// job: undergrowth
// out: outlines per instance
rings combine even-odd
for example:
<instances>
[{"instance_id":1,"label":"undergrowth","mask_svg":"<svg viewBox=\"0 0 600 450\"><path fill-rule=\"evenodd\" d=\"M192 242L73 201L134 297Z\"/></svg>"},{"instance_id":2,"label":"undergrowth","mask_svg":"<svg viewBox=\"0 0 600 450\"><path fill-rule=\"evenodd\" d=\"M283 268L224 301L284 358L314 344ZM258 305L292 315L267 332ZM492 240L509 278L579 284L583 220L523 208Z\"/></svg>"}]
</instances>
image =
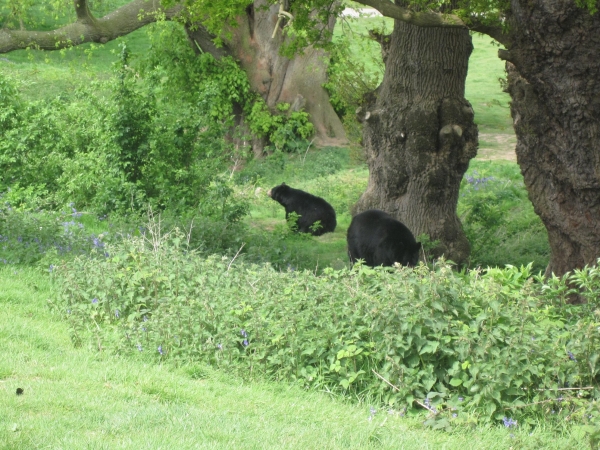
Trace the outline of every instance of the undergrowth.
<instances>
[{"instance_id":1,"label":"undergrowth","mask_svg":"<svg viewBox=\"0 0 600 450\"><path fill-rule=\"evenodd\" d=\"M484 274L476 270L461 275L441 260L432 269L422 265L415 269L372 269L360 266L341 270L325 269L321 275L299 270L277 271L269 266L244 263L243 257L202 257L186 246L187 236L176 230L165 236L150 224L147 233L106 246L110 256L82 257L57 265L52 272L57 294L52 304L69 323L74 344L120 354L147 354L156 361L170 360L178 364L201 362L245 376L291 381L305 387L326 389L350 397L370 398L399 410L422 408L430 413L429 425L446 428L454 424L503 419L535 424L537 414L552 414L584 424L594 424L598 417L596 408L600 330L596 293L600 288L600 272L596 269L579 270L569 282L583 285L589 304L575 307L565 303L569 291L566 280L555 279L546 284L531 274L531 267L496 269Z\"/></svg>"}]
</instances>

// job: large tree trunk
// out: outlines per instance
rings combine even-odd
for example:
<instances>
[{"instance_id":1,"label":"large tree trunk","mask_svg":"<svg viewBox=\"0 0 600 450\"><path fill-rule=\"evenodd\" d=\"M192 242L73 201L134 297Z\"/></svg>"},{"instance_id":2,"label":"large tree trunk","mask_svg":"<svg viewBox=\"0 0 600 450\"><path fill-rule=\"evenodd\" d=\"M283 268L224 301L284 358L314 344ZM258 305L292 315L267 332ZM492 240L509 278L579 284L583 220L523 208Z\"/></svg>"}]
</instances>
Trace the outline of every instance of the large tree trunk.
<instances>
[{"instance_id":1,"label":"large tree trunk","mask_svg":"<svg viewBox=\"0 0 600 450\"><path fill-rule=\"evenodd\" d=\"M363 108L359 115L365 122L363 141L366 149L369 172L368 188L355 206L354 213L373 208L384 210L408 226L415 236L425 232L431 239L441 241L435 253L459 263L464 263L469 255L470 247L456 213L460 183L471 159L475 156L478 143L478 131L473 119L473 110L464 95L469 56L473 48L470 35L466 29L422 28L396 20L387 55L384 79L378 90L375 101Z\"/></svg>"},{"instance_id":2,"label":"large tree trunk","mask_svg":"<svg viewBox=\"0 0 600 450\"><path fill-rule=\"evenodd\" d=\"M268 9L266 0L258 0L247 8L245 16L237 18L238 26L230 30L231 36L223 35L224 47L216 48L212 42L212 38L201 26L187 32L190 38L194 40L203 51L207 51L218 57L225 55L233 56L247 73L252 87L263 96L268 106L274 108L278 102L285 102L302 107L310 114L310 119L315 128L316 143L322 145L339 145L347 142L344 129L340 120L331 106L328 95L323 86L326 80L326 73L328 58L324 51L310 47L305 50L303 55L290 59L280 55L279 51L286 38L280 26L274 38L272 36L278 20L279 5L271 5ZM332 30L336 20L332 17L329 23L324 25Z\"/></svg>"},{"instance_id":3,"label":"large tree trunk","mask_svg":"<svg viewBox=\"0 0 600 450\"><path fill-rule=\"evenodd\" d=\"M551 258L545 274L560 275L588 264L594 264L600 256L600 14L590 15L587 10L578 8L573 0L545 0L519 1L513 0L511 6L509 52L501 52L501 57L507 60L508 90L512 97L511 112L517 137L517 157L531 201L547 229L551 248Z\"/></svg>"}]
</instances>

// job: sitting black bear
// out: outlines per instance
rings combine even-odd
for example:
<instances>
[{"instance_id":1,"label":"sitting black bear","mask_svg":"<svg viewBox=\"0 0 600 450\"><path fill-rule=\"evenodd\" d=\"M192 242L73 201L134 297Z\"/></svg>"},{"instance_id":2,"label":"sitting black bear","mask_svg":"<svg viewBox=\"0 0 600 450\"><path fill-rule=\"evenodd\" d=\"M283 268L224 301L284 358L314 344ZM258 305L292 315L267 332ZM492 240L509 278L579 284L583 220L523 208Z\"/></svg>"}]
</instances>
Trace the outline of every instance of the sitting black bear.
<instances>
[{"instance_id":1,"label":"sitting black bear","mask_svg":"<svg viewBox=\"0 0 600 450\"><path fill-rule=\"evenodd\" d=\"M377 210L368 210L357 215L353 218L347 233L348 253L352 265L359 259L363 259L366 265L373 267L378 266L392 266L396 262L406 266L414 266L418 263L421 244L416 241L412 233L406 226L383 211Z\"/></svg>"},{"instance_id":2,"label":"sitting black bear","mask_svg":"<svg viewBox=\"0 0 600 450\"><path fill-rule=\"evenodd\" d=\"M306 233L310 233L315 236L319 236L325 233L334 231L337 225L335 212L332 206L323 199L303 191L296 189L290 187L284 183L269 190L267 194L274 200L284 206L286 213L286 220L291 213L298 213L297 230ZM320 225L314 226L316 221L320 221Z\"/></svg>"}]
</instances>

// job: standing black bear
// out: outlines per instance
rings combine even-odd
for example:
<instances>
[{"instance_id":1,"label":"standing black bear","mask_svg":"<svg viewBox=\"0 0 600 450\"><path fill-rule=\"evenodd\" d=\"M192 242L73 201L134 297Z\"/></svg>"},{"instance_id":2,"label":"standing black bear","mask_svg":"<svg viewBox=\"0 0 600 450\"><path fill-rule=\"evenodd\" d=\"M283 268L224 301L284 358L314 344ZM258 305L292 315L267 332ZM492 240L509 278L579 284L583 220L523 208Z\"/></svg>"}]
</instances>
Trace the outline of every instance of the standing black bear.
<instances>
[{"instance_id":1,"label":"standing black bear","mask_svg":"<svg viewBox=\"0 0 600 450\"><path fill-rule=\"evenodd\" d=\"M357 215L353 218L347 233L348 253L352 265L359 259L363 259L366 265L373 267L382 265L391 266L396 262L406 266L414 266L418 263L421 244L416 241L412 233L406 226L383 211L377 210L368 210Z\"/></svg>"},{"instance_id":2,"label":"standing black bear","mask_svg":"<svg viewBox=\"0 0 600 450\"><path fill-rule=\"evenodd\" d=\"M335 212L332 206L323 199L303 191L289 187L284 183L269 190L267 194L274 200L284 206L286 213L286 219L293 212L300 216L297 223L298 231L314 235L319 236L327 232L333 232L337 225ZM320 226L316 230L311 228L316 221L320 221Z\"/></svg>"}]
</instances>

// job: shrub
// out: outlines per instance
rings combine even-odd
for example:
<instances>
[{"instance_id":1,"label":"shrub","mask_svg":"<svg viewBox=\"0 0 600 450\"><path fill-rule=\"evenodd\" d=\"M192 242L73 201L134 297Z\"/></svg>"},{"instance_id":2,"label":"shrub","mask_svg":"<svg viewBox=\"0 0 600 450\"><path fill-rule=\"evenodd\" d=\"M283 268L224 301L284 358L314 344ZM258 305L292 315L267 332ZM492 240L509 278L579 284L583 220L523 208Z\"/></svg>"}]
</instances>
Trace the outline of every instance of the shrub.
<instances>
[{"instance_id":1,"label":"shrub","mask_svg":"<svg viewBox=\"0 0 600 450\"><path fill-rule=\"evenodd\" d=\"M110 258L82 258L62 264L53 271L57 294L54 304L69 322L74 342L113 352L143 354L156 361L171 360L177 363L200 361L241 374L293 381L307 387L321 387L349 395L369 396L396 407L426 405L441 421L463 420L465 411L476 411L481 418L523 417L527 410L560 409L565 416L579 411L587 396L596 396L600 336L598 318L591 310L565 305L559 306L546 295L541 295L530 273L531 267L496 269L484 275L475 270L461 276L443 261L431 268L373 269L356 265L352 270L325 269L321 277L302 270L275 271L271 267L247 264L242 257L202 257L185 246L186 237L176 231L166 238L151 234L109 246Z\"/></svg>"},{"instance_id":2,"label":"shrub","mask_svg":"<svg viewBox=\"0 0 600 450\"><path fill-rule=\"evenodd\" d=\"M86 84L51 100L25 102L20 98L14 81L0 76L0 128L3 138L0 142L0 193L19 191L19 187L32 190L45 205L57 209L74 201L76 206L102 215L111 212L135 214L148 208L182 210L198 207L205 195L209 195L217 177L225 171L232 152L231 145L225 138L231 131L234 108L242 104L249 128L257 130L282 151L293 151L313 132L307 114L301 111L284 114L289 105L281 105L281 114L272 114L258 95L252 92L246 75L232 59L215 60L210 54L195 55L181 26L170 23L160 23L152 27L150 52L133 63L128 47L123 43L111 78ZM253 121L253 108L262 111L257 122Z\"/></svg>"}]
</instances>

